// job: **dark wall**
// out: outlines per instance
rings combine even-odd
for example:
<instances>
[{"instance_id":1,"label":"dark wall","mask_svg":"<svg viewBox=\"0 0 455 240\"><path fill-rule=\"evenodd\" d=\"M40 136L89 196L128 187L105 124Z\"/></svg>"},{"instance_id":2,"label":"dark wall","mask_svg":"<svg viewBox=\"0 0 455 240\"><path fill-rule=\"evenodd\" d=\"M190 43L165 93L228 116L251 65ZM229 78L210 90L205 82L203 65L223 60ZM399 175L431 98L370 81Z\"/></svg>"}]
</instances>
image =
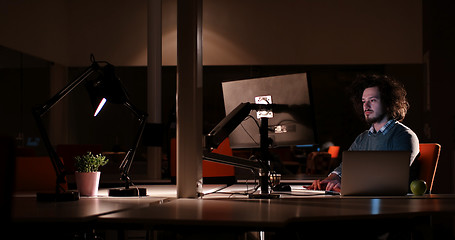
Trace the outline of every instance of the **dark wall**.
<instances>
[{"instance_id":1,"label":"dark wall","mask_svg":"<svg viewBox=\"0 0 455 240\"><path fill-rule=\"evenodd\" d=\"M424 86L422 65L418 64L410 65L326 65L304 66L299 65L283 66L205 66L203 75L204 81L204 100L203 105L204 133L209 132L225 115L221 84L224 81L228 81L287 74L307 72L311 83L313 106L319 145L329 140L346 150L357 135L367 127L355 113L346 90L358 73L371 72L391 74L404 83L408 91L408 96L411 106L404 123L413 129L422 141L428 140L424 133ZM2 131L15 138L23 133L24 137L40 137L31 115L31 106L44 103L49 97L49 67L51 63L2 48L0 74L2 89L9 89L1 95ZM84 87L80 86L67 96L69 104L69 144L101 144L105 151L116 149L126 150L131 146L138 124L136 118L124 106L107 105L98 117L94 118L88 95ZM176 66L164 66L162 70L162 112L164 131L164 152L168 151L167 143L169 138L175 136ZM127 89L132 103L142 110L147 111L146 67L117 67L116 72ZM70 68L68 72L70 81L79 76L86 68ZM138 159L145 160L145 147L139 148ZM42 144L37 149L39 154L46 155ZM48 125L48 116L43 119ZM51 142L56 145L61 143Z\"/></svg>"},{"instance_id":2,"label":"dark wall","mask_svg":"<svg viewBox=\"0 0 455 240\"><path fill-rule=\"evenodd\" d=\"M426 73L429 93L429 105L424 114L425 123L427 127L427 136L429 141L441 143L441 153L439 161L439 165L435 179L434 193L453 193L455 178L453 173L454 169L455 151L455 110L453 96L455 84L454 70L455 62L455 16L453 13L455 9L455 2L451 1L423 1L423 46L426 57L425 61L427 69Z\"/></svg>"},{"instance_id":3,"label":"dark wall","mask_svg":"<svg viewBox=\"0 0 455 240\"><path fill-rule=\"evenodd\" d=\"M2 134L15 138L19 147L30 145L27 141L32 140L36 137L39 137L39 132L33 119L31 110L33 106L44 103L49 97L50 62L0 46L0 88L3 92L0 95L0 134ZM36 153L41 154L46 154L44 147L32 147L31 150Z\"/></svg>"}]
</instances>

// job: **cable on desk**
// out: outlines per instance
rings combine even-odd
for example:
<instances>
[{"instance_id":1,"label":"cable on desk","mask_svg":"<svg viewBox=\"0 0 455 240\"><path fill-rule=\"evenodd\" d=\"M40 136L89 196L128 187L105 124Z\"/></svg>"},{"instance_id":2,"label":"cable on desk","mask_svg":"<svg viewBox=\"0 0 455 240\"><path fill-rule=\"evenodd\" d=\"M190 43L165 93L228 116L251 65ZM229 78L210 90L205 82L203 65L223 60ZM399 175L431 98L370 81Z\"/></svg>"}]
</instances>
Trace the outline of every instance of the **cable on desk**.
<instances>
[{"instance_id":1,"label":"cable on desk","mask_svg":"<svg viewBox=\"0 0 455 240\"><path fill-rule=\"evenodd\" d=\"M216 191L202 195L205 196L211 194L216 194L214 193L221 194L225 194L230 195L229 198L230 198L234 195L240 195L247 196L255 192L259 189L260 185L256 185L252 190L248 190L239 192L219 192L222 190L226 188L220 189Z\"/></svg>"},{"instance_id":2,"label":"cable on desk","mask_svg":"<svg viewBox=\"0 0 455 240\"><path fill-rule=\"evenodd\" d=\"M259 187L258 181L258 177L257 179L255 172L251 169L250 170L254 178L254 183L255 187L253 192L252 193L256 192ZM246 187L246 192L247 194L249 190L248 187L248 180L250 179L246 179L246 183L245 181ZM253 155L254 156L250 156L250 160L252 160L251 158L255 156Z\"/></svg>"},{"instance_id":3,"label":"cable on desk","mask_svg":"<svg viewBox=\"0 0 455 240\"><path fill-rule=\"evenodd\" d=\"M140 195L140 191L138 187L132 182L131 183L131 187L134 187L136 190L137 196L138 198L145 197L147 196L142 196Z\"/></svg>"},{"instance_id":4,"label":"cable on desk","mask_svg":"<svg viewBox=\"0 0 455 240\"><path fill-rule=\"evenodd\" d=\"M219 191L220 191L227 188L231 186L232 185L228 185L223 187L222 187L212 192L206 193L202 193L200 194L200 198L202 198L207 195L216 194L214 193L219 193Z\"/></svg>"},{"instance_id":5,"label":"cable on desk","mask_svg":"<svg viewBox=\"0 0 455 240\"><path fill-rule=\"evenodd\" d=\"M225 194L232 195L228 197L230 198L234 195L242 195L247 196L250 194L254 193L258 190L260 186L259 184L255 184L255 186L253 189L249 190L248 187L248 183L246 183L247 185L247 190L245 191L236 192L234 191L224 192L220 192L223 190L231 186L227 186L219 189L212 192L203 194L201 197L202 198L205 196L213 194Z\"/></svg>"},{"instance_id":6,"label":"cable on desk","mask_svg":"<svg viewBox=\"0 0 455 240\"><path fill-rule=\"evenodd\" d=\"M209 193L201 194L200 198L202 198L205 196L217 193L220 194L230 194L229 198L233 195L243 195L248 196L249 194L253 194L258 190L260 186L258 182L258 178L256 176L255 172L251 169L249 170L253 173L254 183L254 188L250 190L248 182L249 182L249 179L246 179L245 183L246 187L246 191L242 192L219 192L222 190L227 188L231 186L231 185L226 186Z\"/></svg>"}]
</instances>

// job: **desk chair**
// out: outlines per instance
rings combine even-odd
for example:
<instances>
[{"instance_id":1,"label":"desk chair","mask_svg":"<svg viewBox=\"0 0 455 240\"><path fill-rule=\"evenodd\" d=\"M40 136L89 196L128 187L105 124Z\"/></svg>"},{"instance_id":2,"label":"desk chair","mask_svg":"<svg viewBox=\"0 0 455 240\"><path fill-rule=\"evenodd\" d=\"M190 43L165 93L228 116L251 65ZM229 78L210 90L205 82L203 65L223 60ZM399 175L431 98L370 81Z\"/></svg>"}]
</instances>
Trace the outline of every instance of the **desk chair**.
<instances>
[{"instance_id":1,"label":"desk chair","mask_svg":"<svg viewBox=\"0 0 455 240\"><path fill-rule=\"evenodd\" d=\"M306 174L327 174L332 170L339 164L338 159L340 148L339 146L330 146L327 152L312 152L308 155L307 160Z\"/></svg>"},{"instance_id":2,"label":"desk chair","mask_svg":"<svg viewBox=\"0 0 455 240\"><path fill-rule=\"evenodd\" d=\"M328 152L331 156L330 162L329 165L329 171L331 171L337 167L340 164L339 159L340 146L330 146L328 150Z\"/></svg>"},{"instance_id":3,"label":"desk chair","mask_svg":"<svg viewBox=\"0 0 455 240\"><path fill-rule=\"evenodd\" d=\"M440 154L441 145L434 143L422 143L419 145L420 149L420 155L417 160L419 166L419 170L418 174L419 178L425 181L429 184L429 193L431 193L434 183L434 179L436 172L439 158Z\"/></svg>"},{"instance_id":4,"label":"desk chair","mask_svg":"<svg viewBox=\"0 0 455 240\"><path fill-rule=\"evenodd\" d=\"M207 178L208 177L224 177L235 176L235 170L233 166L231 166L223 164L204 160L202 165L203 169L203 177ZM233 156L233 152L230 146L229 138L226 138L218 147L217 149L213 150L213 153L216 153L229 156Z\"/></svg>"},{"instance_id":5,"label":"desk chair","mask_svg":"<svg viewBox=\"0 0 455 240\"><path fill-rule=\"evenodd\" d=\"M218 178L222 181L226 180L228 182L232 182L235 178L235 171L234 167L229 165L203 160L202 165L204 181L205 182L211 178ZM176 178L176 139L172 137L170 147L170 166L171 180ZM225 155L232 156L233 154L232 150L230 147L229 138L227 138L212 152Z\"/></svg>"},{"instance_id":6,"label":"desk chair","mask_svg":"<svg viewBox=\"0 0 455 240\"><path fill-rule=\"evenodd\" d=\"M48 192L55 191L56 181L56 176L55 171L52 165L50 158L45 156L38 156L36 157L16 157L15 184L15 191L50 191Z\"/></svg>"}]
</instances>

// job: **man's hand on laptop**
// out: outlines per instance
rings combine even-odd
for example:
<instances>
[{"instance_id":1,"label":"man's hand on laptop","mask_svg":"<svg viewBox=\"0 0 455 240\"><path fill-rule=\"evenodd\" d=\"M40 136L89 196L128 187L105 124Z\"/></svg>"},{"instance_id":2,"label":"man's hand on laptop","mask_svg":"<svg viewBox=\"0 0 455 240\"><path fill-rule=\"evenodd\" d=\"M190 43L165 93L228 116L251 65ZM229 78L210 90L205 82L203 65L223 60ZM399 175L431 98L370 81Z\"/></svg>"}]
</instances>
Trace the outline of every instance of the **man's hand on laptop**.
<instances>
[{"instance_id":1,"label":"man's hand on laptop","mask_svg":"<svg viewBox=\"0 0 455 240\"><path fill-rule=\"evenodd\" d=\"M315 180L310 186L306 187L307 189L312 190L318 190L333 191L340 192L341 190L341 179L338 175L331 173L326 179L322 180Z\"/></svg>"}]
</instances>

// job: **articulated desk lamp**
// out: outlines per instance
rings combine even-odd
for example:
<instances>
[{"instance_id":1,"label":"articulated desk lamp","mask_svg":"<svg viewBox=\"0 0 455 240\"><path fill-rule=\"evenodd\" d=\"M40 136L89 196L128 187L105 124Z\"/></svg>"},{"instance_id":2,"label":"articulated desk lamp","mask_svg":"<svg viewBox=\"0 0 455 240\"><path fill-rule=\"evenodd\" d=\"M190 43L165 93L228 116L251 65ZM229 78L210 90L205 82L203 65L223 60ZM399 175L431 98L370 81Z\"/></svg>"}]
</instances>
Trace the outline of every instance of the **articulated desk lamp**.
<instances>
[{"instance_id":1,"label":"articulated desk lamp","mask_svg":"<svg viewBox=\"0 0 455 240\"><path fill-rule=\"evenodd\" d=\"M218 147L224 139L228 137L233 130L249 115L251 110L256 110L259 112L271 113L272 109L280 111L289 107L287 105L271 104L263 104L241 103L218 124L214 128L209 134L205 136L205 143L203 155L203 159L206 160L234 166L258 171L260 182L261 194L252 194L248 196L251 198L278 198L280 195L270 194L268 187L269 185L270 164L269 143L268 133L269 129L268 124L268 120L269 116L267 114L260 116L261 124L259 129L260 135L260 150L261 154L260 158L256 160L252 160L236 157L223 155L211 152L212 150Z\"/></svg>"},{"instance_id":2,"label":"articulated desk lamp","mask_svg":"<svg viewBox=\"0 0 455 240\"><path fill-rule=\"evenodd\" d=\"M133 112L139 121L139 128L133 145L129 150L119 168L121 174L121 178L125 183L125 189L111 189L108 196L142 196L146 195L145 189L139 188L129 188L132 184L128 174L145 127L147 115L147 113L141 111L134 106L130 101L124 87L121 82L115 74L113 66L107 62L101 61L96 62L92 54L91 57L91 66L86 69L85 72L42 105L38 106L33 109L33 114L48 153L57 176L55 193L37 193L37 201L64 201L79 200L79 192L65 190L66 178L66 171L63 162L57 154L51 143L42 120L42 116L46 113L57 103L78 86L84 82L89 93L92 104L96 109L94 115L96 117L106 102L123 105ZM102 68L99 64L103 64Z\"/></svg>"}]
</instances>

